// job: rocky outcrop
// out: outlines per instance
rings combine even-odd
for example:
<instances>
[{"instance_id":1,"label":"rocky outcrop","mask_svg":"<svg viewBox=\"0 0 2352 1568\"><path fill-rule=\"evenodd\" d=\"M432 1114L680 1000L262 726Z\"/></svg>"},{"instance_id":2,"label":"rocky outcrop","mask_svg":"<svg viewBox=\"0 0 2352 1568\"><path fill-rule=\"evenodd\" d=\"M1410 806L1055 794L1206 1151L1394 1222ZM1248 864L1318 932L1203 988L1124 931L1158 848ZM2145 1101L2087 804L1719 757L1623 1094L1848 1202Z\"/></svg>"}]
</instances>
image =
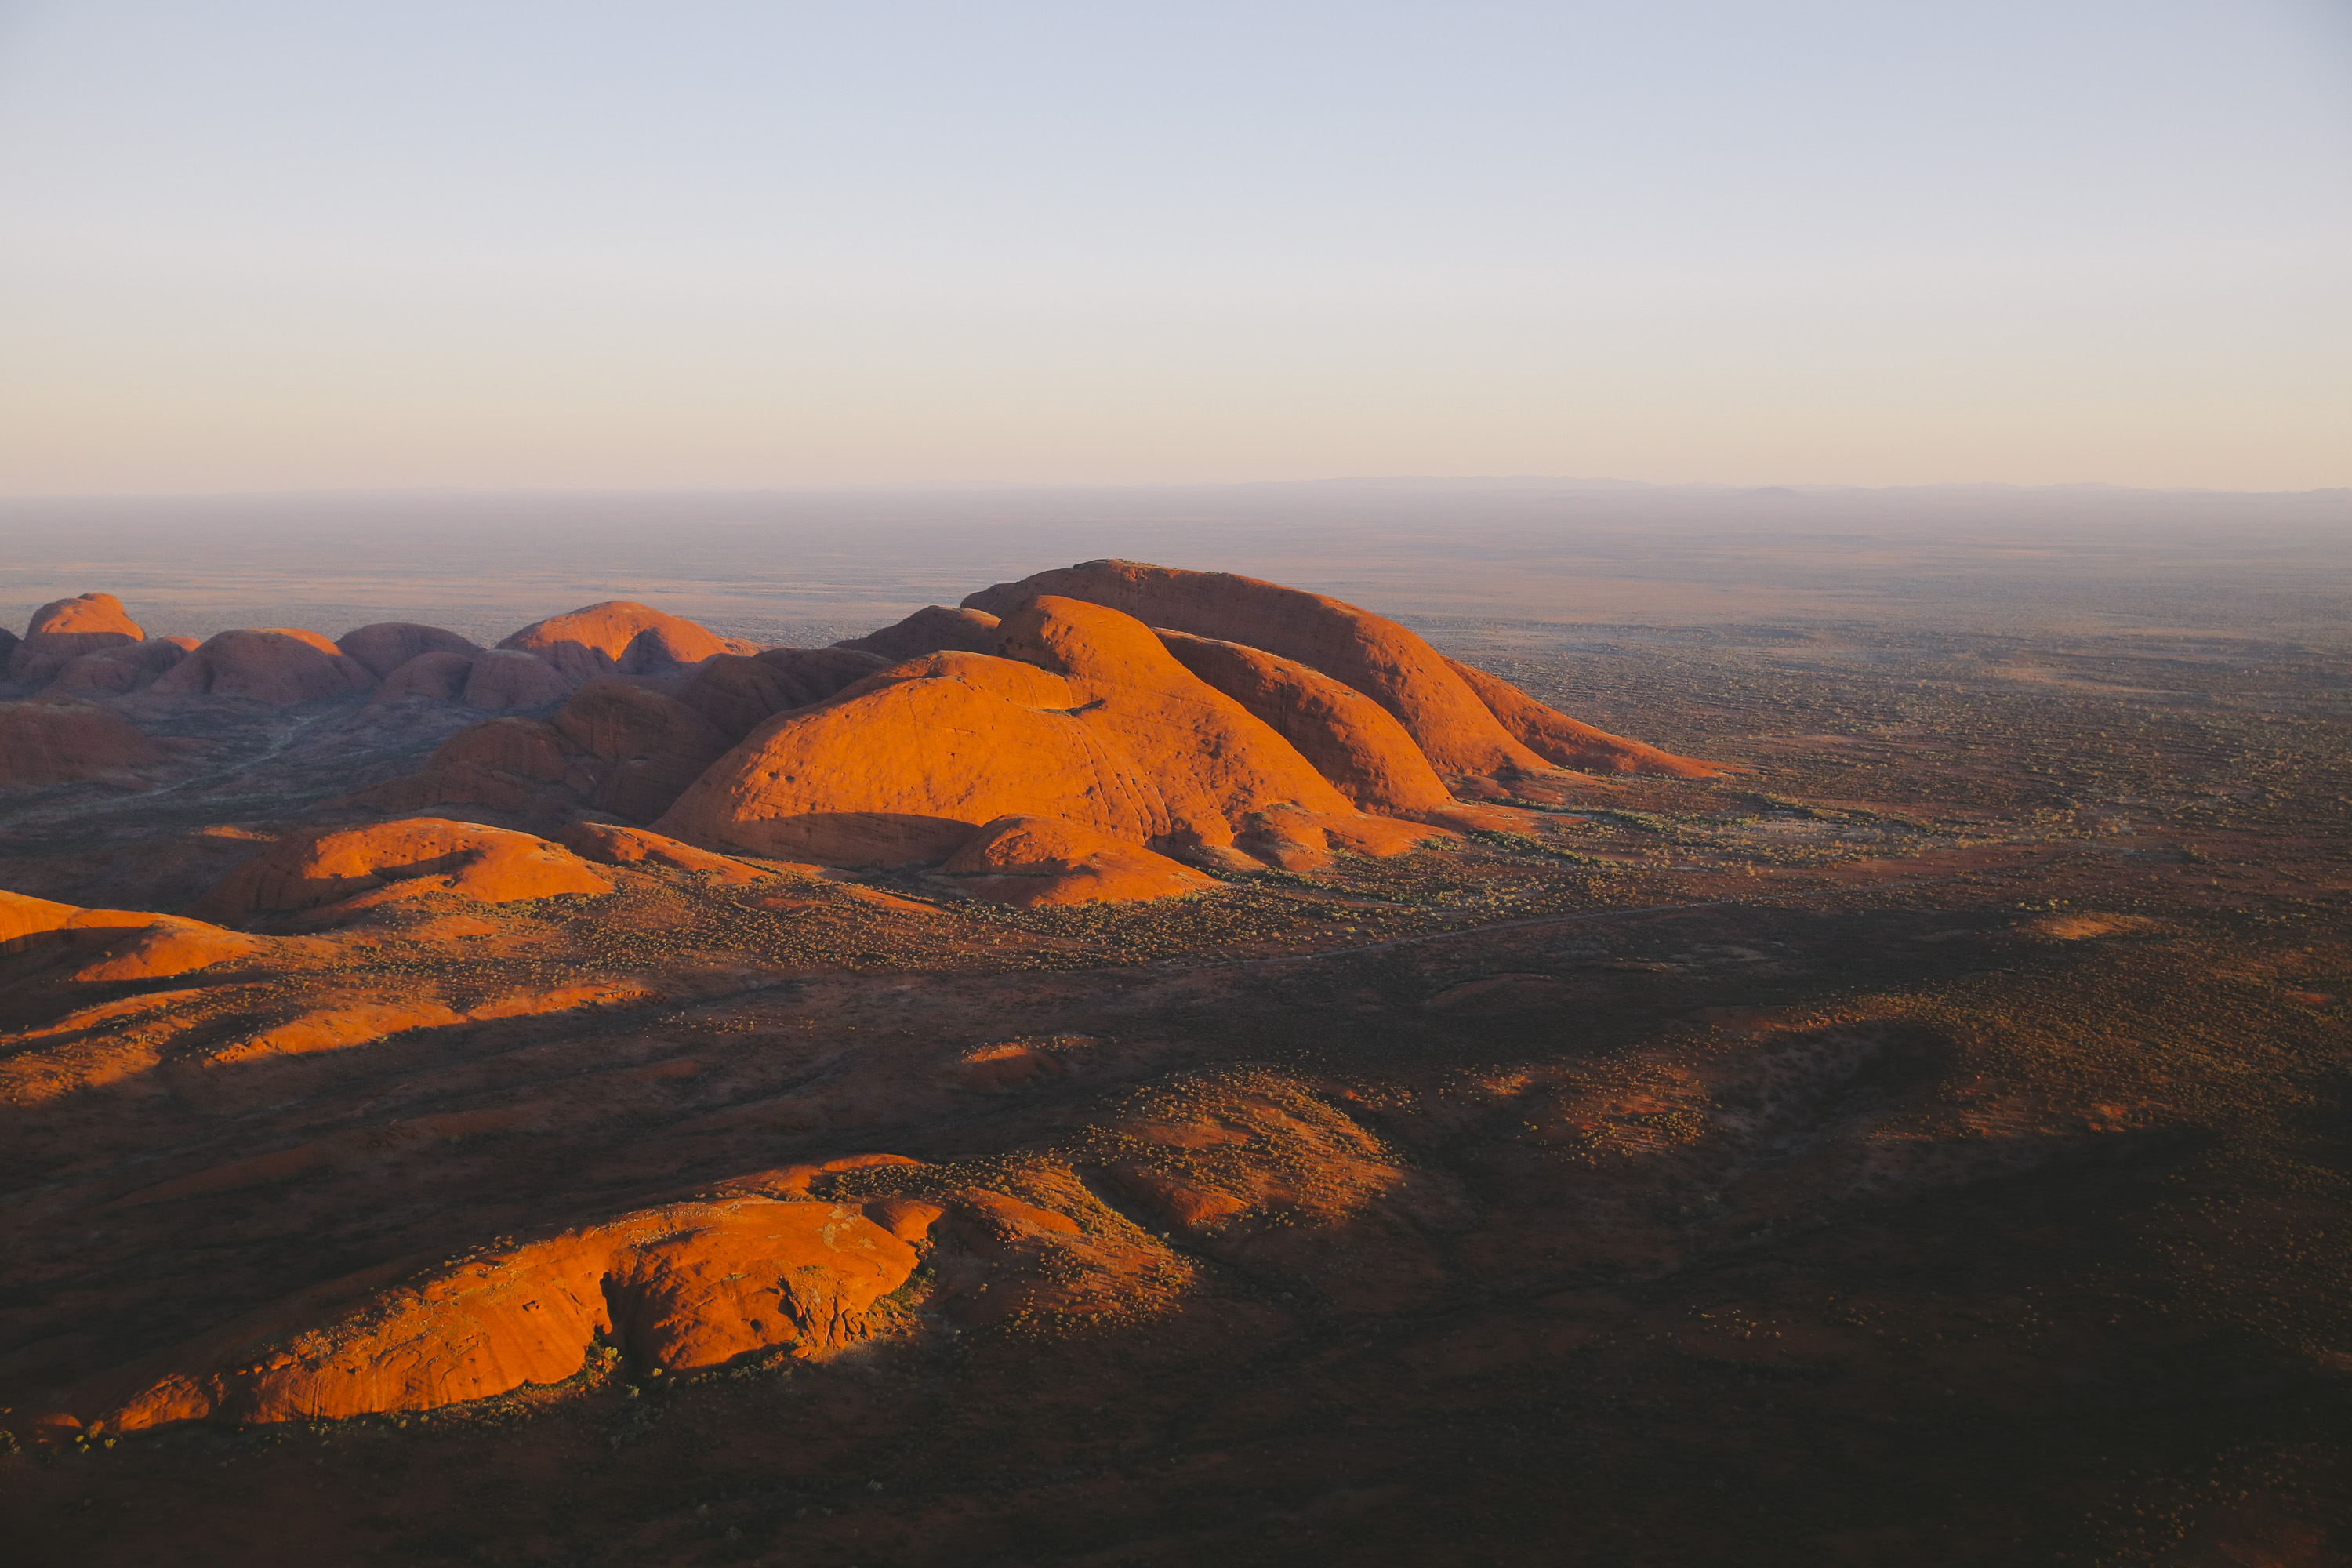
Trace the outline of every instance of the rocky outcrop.
<instances>
[{"instance_id":1,"label":"rocky outcrop","mask_svg":"<svg viewBox=\"0 0 2352 1568\"><path fill-rule=\"evenodd\" d=\"M6 673L9 679L30 685L45 684L68 662L87 654L143 640L144 632L127 614L119 599L109 594L89 593L43 605L30 619L26 633L8 652Z\"/></svg>"},{"instance_id":2,"label":"rocky outcrop","mask_svg":"<svg viewBox=\"0 0 2352 1568\"><path fill-rule=\"evenodd\" d=\"M1003 616L1040 595L1076 598L1114 608L1148 624L1259 648L1315 668L1375 700L1402 724L1440 774L1491 774L1511 769L1545 770L1549 764L1507 732L1453 671L1443 656L1403 626L1333 598L1230 574L1193 572L1106 559L1036 574L1019 583L1000 584L967 597L963 605Z\"/></svg>"},{"instance_id":3,"label":"rocky outcrop","mask_svg":"<svg viewBox=\"0 0 2352 1568\"><path fill-rule=\"evenodd\" d=\"M1195 572L1105 559L1042 574L969 595L964 605L1002 615L1043 594L1078 598L1120 610L1153 626L1260 649L1312 668L1377 702L1402 724L1436 773L1446 777L1547 772L1561 763L1558 756L1585 757L1607 770L1708 777L1716 769L1605 733L1547 710L1490 677L1475 688L1460 667L1399 623L1327 596L1230 574ZM1490 707L1480 692L1500 687L1508 719Z\"/></svg>"},{"instance_id":4,"label":"rocky outcrop","mask_svg":"<svg viewBox=\"0 0 2352 1568\"><path fill-rule=\"evenodd\" d=\"M893 662L946 650L987 653L996 652L998 617L982 611L932 605L918 611L899 622L866 636L835 644L836 647L869 652Z\"/></svg>"},{"instance_id":5,"label":"rocky outcrop","mask_svg":"<svg viewBox=\"0 0 2352 1568\"><path fill-rule=\"evenodd\" d=\"M1402 725L1374 700L1307 666L1239 644L1164 630L1158 635L1169 652L1194 676L1233 699L1286 739L1330 783L1363 812L1414 817L1452 809L1455 800Z\"/></svg>"},{"instance_id":6,"label":"rocky outcrop","mask_svg":"<svg viewBox=\"0 0 2352 1568\"><path fill-rule=\"evenodd\" d=\"M730 858L717 855L646 830L614 825L583 821L567 827L560 837L564 846L586 859L610 865L684 871L702 876L721 885L738 885L771 879L774 874Z\"/></svg>"},{"instance_id":7,"label":"rocky outcrop","mask_svg":"<svg viewBox=\"0 0 2352 1568\"><path fill-rule=\"evenodd\" d=\"M895 864L943 860L991 820L1009 815L1052 815L1138 843L1167 831L1170 820L1158 789L1074 710L1081 704L1066 680L1022 661L950 651L894 667L852 685L826 702L779 715L763 724L695 782L653 828L689 842L782 858L836 865Z\"/></svg>"},{"instance_id":8,"label":"rocky outcrop","mask_svg":"<svg viewBox=\"0 0 2352 1568\"><path fill-rule=\"evenodd\" d=\"M483 651L478 644L460 635L442 628L412 623L378 623L356 628L337 640L337 648L369 670L379 680L389 679L397 668L421 655L431 653L455 653L469 658Z\"/></svg>"},{"instance_id":9,"label":"rocky outcrop","mask_svg":"<svg viewBox=\"0 0 2352 1568\"><path fill-rule=\"evenodd\" d=\"M387 703L407 698L455 700L461 699L473 674L475 657L457 650L424 651L396 667L387 674L371 700L374 703Z\"/></svg>"},{"instance_id":10,"label":"rocky outcrop","mask_svg":"<svg viewBox=\"0 0 2352 1568\"><path fill-rule=\"evenodd\" d=\"M1157 853L1073 823L1036 816L1007 816L990 823L945 862L941 869L971 897L1024 908L1150 900L1201 891L1216 886L1214 879Z\"/></svg>"},{"instance_id":11,"label":"rocky outcrop","mask_svg":"<svg viewBox=\"0 0 2352 1568\"><path fill-rule=\"evenodd\" d=\"M502 640L499 648L530 653L548 662L574 685L604 674L645 675L676 672L723 653L753 654L757 645L719 637L693 622L629 601L609 601L537 622Z\"/></svg>"},{"instance_id":12,"label":"rocky outcrop","mask_svg":"<svg viewBox=\"0 0 2352 1568\"><path fill-rule=\"evenodd\" d=\"M47 696L79 694L95 696L120 695L144 689L187 657L199 645L194 637L169 637L111 647L82 655L65 664L42 689Z\"/></svg>"},{"instance_id":13,"label":"rocky outcrop","mask_svg":"<svg viewBox=\"0 0 2352 1568\"><path fill-rule=\"evenodd\" d=\"M1318 815L1354 816L1356 808L1282 737L1236 701L1190 674L1142 622L1084 601L1050 596L1031 601L1006 617L999 632L1003 655L1034 664L1066 679L1083 722L1105 737L1152 780L1169 815L1165 836L1178 841L1215 846L1231 844L1245 816L1272 805L1291 805Z\"/></svg>"},{"instance_id":14,"label":"rocky outcrop","mask_svg":"<svg viewBox=\"0 0 2352 1568\"><path fill-rule=\"evenodd\" d=\"M582 686L551 718L551 728L579 749L604 764L588 799L593 807L644 822L657 817L707 769L730 749L730 739L711 721L677 698L606 678Z\"/></svg>"},{"instance_id":15,"label":"rocky outcrop","mask_svg":"<svg viewBox=\"0 0 2352 1568\"><path fill-rule=\"evenodd\" d=\"M268 946L267 941L197 921L147 911L88 909L0 890L0 952L19 952L37 946L58 947L77 967L68 978L79 984L136 981L179 975L257 953Z\"/></svg>"},{"instance_id":16,"label":"rocky outcrop","mask_svg":"<svg viewBox=\"0 0 2352 1568\"><path fill-rule=\"evenodd\" d=\"M241 698L280 706L366 693L376 685L369 670L320 635L289 627L227 630L205 641L158 679L153 689L160 692Z\"/></svg>"},{"instance_id":17,"label":"rocky outcrop","mask_svg":"<svg viewBox=\"0 0 2352 1568\"><path fill-rule=\"evenodd\" d=\"M881 1221L851 1205L739 1194L709 1202L671 1205L425 1267L354 1276L230 1325L156 1362L100 1381L80 1394L92 1426L117 1433L202 1419L253 1423L426 1410L505 1393L529 1383L556 1384L583 1370L601 1342L614 1345L635 1367L677 1376L767 1351L813 1358L866 1337L874 1303L910 1278L927 1218L909 1224L910 1210L941 1211L886 1199Z\"/></svg>"},{"instance_id":18,"label":"rocky outcrop","mask_svg":"<svg viewBox=\"0 0 2352 1568\"><path fill-rule=\"evenodd\" d=\"M1723 777L1725 769L1599 730L1540 704L1498 677L1448 658L1446 663L1514 736L1548 761L1563 767L1591 773L1638 773L1685 778Z\"/></svg>"},{"instance_id":19,"label":"rocky outcrop","mask_svg":"<svg viewBox=\"0 0 2352 1568\"><path fill-rule=\"evenodd\" d=\"M576 679L568 676L553 663L527 652L500 649L487 652L473 659L461 696L467 706L484 710L535 710L562 701L585 677Z\"/></svg>"},{"instance_id":20,"label":"rocky outcrop","mask_svg":"<svg viewBox=\"0 0 2352 1568\"><path fill-rule=\"evenodd\" d=\"M942 860L999 816L1049 817L1134 847L1209 852L1229 847L1270 811L1286 811L1343 846L1391 853L1431 836L1432 830L1361 814L1284 739L1237 702L1190 674L1140 622L1087 603L1048 598L1026 605L999 629L1005 658L946 650L903 663L852 685L829 701L771 719L693 784L655 829L705 846L840 866Z\"/></svg>"},{"instance_id":21,"label":"rocky outcrop","mask_svg":"<svg viewBox=\"0 0 2352 1568\"><path fill-rule=\"evenodd\" d=\"M354 910L433 892L446 892L483 902L506 902L566 894L604 894L612 885L568 850L526 834L433 818L414 818L370 826L308 832L281 840L262 855L237 867L190 908L194 918L220 921L308 910L331 905Z\"/></svg>"},{"instance_id":22,"label":"rocky outcrop","mask_svg":"<svg viewBox=\"0 0 2352 1568\"><path fill-rule=\"evenodd\" d=\"M112 710L82 702L47 698L0 704L0 787L33 786L130 775L142 767L163 761L172 753Z\"/></svg>"},{"instance_id":23,"label":"rocky outcrop","mask_svg":"<svg viewBox=\"0 0 2352 1568\"><path fill-rule=\"evenodd\" d=\"M892 660L846 647L814 649L773 648L753 656L721 655L706 661L676 692L677 699L712 721L733 744L772 715L824 701L854 682L887 667Z\"/></svg>"}]
</instances>

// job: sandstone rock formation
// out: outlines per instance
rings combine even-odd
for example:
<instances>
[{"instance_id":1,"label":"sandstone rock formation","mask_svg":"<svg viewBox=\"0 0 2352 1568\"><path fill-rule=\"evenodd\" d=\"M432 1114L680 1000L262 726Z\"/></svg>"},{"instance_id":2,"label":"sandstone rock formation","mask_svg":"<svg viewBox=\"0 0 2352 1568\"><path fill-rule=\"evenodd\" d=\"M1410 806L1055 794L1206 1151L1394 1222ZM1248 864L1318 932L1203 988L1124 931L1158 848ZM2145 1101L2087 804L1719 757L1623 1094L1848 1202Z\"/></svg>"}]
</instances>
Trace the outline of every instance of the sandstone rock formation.
<instances>
[{"instance_id":1,"label":"sandstone rock formation","mask_svg":"<svg viewBox=\"0 0 2352 1568\"><path fill-rule=\"evenodd\" d=\"M589 682L573 694L551 718L552 727L583 752L605 763L588 801L592 806L644 822L661 816L686 788L729 749L730 740L708 718L676 698L607 678Z\"/></svg>"},{"instance_id":2,"label":"sandstone rock formation","mask_svg":"<svg viewBox=\"0 0 2352 1568\"><path fill-rule=\"evenodd\" d=\"M527 652L502 649L485 652L473 660L461 696L469 707L486 710L533 710L560 702L582 681L570 677L551 662Z\"/></svg>"},{"instance_id":3,"label":"sandstone rock formation","mask_svg":"<svg viewBox=\"0 0 2352 1568\"><path fill-rule=\"evenodd\" d=\"M1724 769L1599 730L1540 704L1498 677L1448 658L1447 664L1516 738L1547 760L1563 767L1595 773L1641 773L1685 778L1720 777Z\"/></svg>"},{"instance_id":4,"label":"sandstone rock formation","mask_svg":"<svg viewBox=\"0 0 2352 1568\"><path fill-rule=\"evenodd\" d=\"M388 671L371 700L373 703L386 703L412 697L447 700L461 700L472 677L477 656L453 650L422 652Z\"/></svg>"},{"instance_id":5,"label":"sandstone rock formation","mask_svg":"<svg viewBox=\"0 0 2352 1568\"><path fill-rule=\"evenodd\" d=\"M0 703L0 787L44 785L121 775L165 759L170 752L110 709L46 697L31 700Z\"/></svg>"},{"instance_id":6,"label":"sandstone rock formation","mask_svg":"<svg viewBox=\"0 0 2352 1568\"><path fill-rule=\"evenodd\" d=\"M564 846L586 859L610 865L667 868L703 875L721 885L739 885L771 879L774 874L733 858L714 854L645 830L614 825L583 821L570 826L560 837Z\"/></svg>"},{"instance_id":7,"label":"sandstone rock formation","mask_svg":"<svg viewBox=\"0 0 2352 1568\"><path fill-rule=\"evenodd\" d=\"M1362 815L1277 732L1185 669L1140 622L1087 603L1048 598L1026 605L998 629L1004 658L945 650L897 666L848 687L830 701L773 718L698 778L655 827L692 842L833 865L940 860L1000 816L1055 817L1128 844L1212 852L1231 846L1269 809L1293 810L1350 847L1389 853L1431 836L1432 830Z\"/></svg>"},{"instance_id":8,"label":"sandstone rock formation","mask_svg":"<svg viewBox=\"0 0 2352 1568\"><path fill-rule=\"evenodd\" d=\"M1239 703L1190 674L1139 620L1083 601L1050 596L1034 600L1006 616L999 633L1003 656L1029 662L1066 679L1086 724L1109 740L1153 781L1166 807L1171 838L1213 846L1230 844L1246 816L1274 805L1296 805L1311 813L1352 817L1356 809L1297 750Z\"/></svg>"},{"instance_id":9,"label":"sandstone rock formation","mask_svg":"<svg viewBox=\"0 0 2352 1568\"><path fill-rule=\"evenodd\" d=\"M414 818L371 826L312 831L289 837L260 856L236 868L190 908L192 917L218 921L300 911L333 905L354 910L431 892L447 892L484 902L503 902L567 894L610 893L612 885L569 851L530 835L435 818Z\"/></svg>"},{"instance_id":10,"label":"sandstone rock formation","mask_svg":"<svg viewBox=\"0 0 2352 1568\"><path fill-rule=\"evenodd\" d=\"M179 663L199 645L192 637L167 637L108 647L77 657L64 665L42 689L45 695L86 694L95 696L121 694L141 689Z\"/></svg>"},{"instance_id":11,"label":"sandstone rock formation","mask_svg":"<svg viewBox=\"0 0 2352 1568\"><path fill-rule=\"evenodd\" d=\"M943 650L991 653L997 651L998 617L980 610L933 605L919 610L899 622L866 636L835 644L836 647L870 652L893 663Z\"/></svg>"},{"instance_id":12,"label":"sandstone rock formation","mask_svg":"<svg viewBox=\"0 0 2352 1568\"><path fill-rule=\"evenodd\" d=\"M7 678L28 685L45 683L67 663L87 653L142 641L145 635L113 595L88 592L77 597L50 602L34 612L26 634L8 653Z\"/></svg>"},{"instance_id":13,"label":"sandstone rock formation","mask_svg":"<svg viewBox=\"0 0 2352 1568\"><path fill-rule=\"evenodd\" d=\"M1361 810L1390 816L1415 816L1448 810L1455 802L1402 724L1371 699L1303 664L1242 645L1172 631L1159 634L1164 646L1191 673L1237 701L1289 742L1320 773Z\"/></svg>"},{"instance_id":14,"label":"sandstone rock formation","mask_svg":"<svg viewBox=\"0 0 2352 1568\"><path fill-rule=\"evenodd\" d=\"M289 627L228 630L210 637L161 676L153 688L158 691L242 698L283 706L353 695L372 690L376 680L367 668L317 634Z\"/></svg>"},{"instance_id":15,"label":"sandstone rock formation","mask_svg":"<svg viewBox=\"0 0 2352 1568\"><path fill-rule=\"evenodd\" d=\"M171 977L254 954L267 946L265 941L194 920L146 911L88 909L0 890L0 952L21 952L37 944L62 945L79 965L69 978L79 984Z\"/></svg>"},{"instance_id":16,"label":"sandstone rock formation","mask_svg":"<svg viewBox=\"0 0 2352 1568\"><path fill-rule=\"evenodd\" d=\"M895 662L868 652L844 646L818 649L774 648L752 656L721 655L706 661L677 691L677 699L712 721L734 744L759 724L777 713L822 702L854 682Z\"/></svg>"},{"instance_id":17,"label":"sandstone rock formation","mask_svg":"<svg viewBox=\"0 0 2352 1568\"><path fill-rule=\"evenodd\" d=\"M1023 603L1045 594L1080 599L1118 609L1150 625L1257 648L1307 666L1372 699L1400 721L1440 775L1490 775L1547 771L1555 764L1499 721L1446 658L1402 625L1329 597L1234 574L1186 571L1113 559L1035 574L1018 583L998 584L967 597L963 605L1004 616ZM1625 753L1644 771L1654 771L1650 759Z\"/></svg>"},{"instance_id":18,"label":"sandstone rock formation","mask_svg":"<svg viewBox=\"0 0 2352 1568\"><path fill-rule=\"evenodd\" d=\"M600 1340L614 1344L636 1370L688 1373L766 1350L814 1357L866 1336L869 1309L912 1275L919 1256L908 1239L853 1205L738 1194L709 1202L670 1205L406 1273L379 1269L314 1290L294 1302L234 1323L152 1366L135 1369L86 1391L93 1428L128 1432L193 1418L250 1423L421 1411L505 1393L529 1383L555 1384L582 1370ZM893 1205L889 1217L905 1226L905 1205Z\"/></svg>"},{"instance_id":19,"label":"sandstone rock formation","mask_svg":"<svg viewBox=\"0 0 2352 1568\"><path fill-rule=\"evenodd\" d=\"M1148 900L1201 891L1215 886L1214 879L1163 856L1087 827L1053 818L1016 816L992 821L945 862L943 868L971 896L1023 908Z\"/></svg>"},{"instance_id":20,"label":"sandstone rock formation","mask_svg":"<svg viewBox=\"0 0 2352 1568\"><path fill-rule=\"evenodd\" d=\"M1167 831L1170 820L1157 787L1073 710L1081 704L1066 681L1024 662L950 651L895 667L856 682L826 702L779 715L763 724L695 782L653 828L690 842L787 859L838 865L892 864L943 859L994 817L1022 814L1055 816L1138 843Z\"/></svg>"},{"instance_id":21,"label":"sandstone rock formation","mask_svg":"<svg viewBox=\"0 0 2352 1568\"><path fill-rule=\"evenodd\" d=\"M502 640L499 648L530 653L547 661L575 685L603 674L659 674L694 666L719 654L756 654L756 645L718 637L693 622L628 601L609 601L537 622Z\"/></svg>"},{"instance_id":22,"label":"sandstone rock formation","mask_svg":"<svg viewBox=\"0 0 2352 1568\"><path fill-rule=\"evenodd\" d=\"M483 651L478 645L458 634L442 628L411 623L391 622L372 624L352 630L337 640L337 648L369 670L378 680L388 679L398 668L421 655L430 653L457 653L470 657Z\"/></svg>"}]
</instances>

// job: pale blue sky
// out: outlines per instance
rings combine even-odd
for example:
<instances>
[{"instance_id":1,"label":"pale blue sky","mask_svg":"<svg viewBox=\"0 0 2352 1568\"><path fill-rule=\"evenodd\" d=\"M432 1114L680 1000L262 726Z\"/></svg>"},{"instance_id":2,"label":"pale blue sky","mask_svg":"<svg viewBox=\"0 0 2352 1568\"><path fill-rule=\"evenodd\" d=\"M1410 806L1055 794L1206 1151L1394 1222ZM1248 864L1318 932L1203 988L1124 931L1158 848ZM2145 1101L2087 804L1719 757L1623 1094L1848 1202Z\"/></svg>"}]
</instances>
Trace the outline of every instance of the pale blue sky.
<instances>
[{"instance_id":1,"label":"pale blue sky","mask_svg":"<svg viewBox=\"0 0 2352 1568\"><path fill-rule=\"evenodd\" d=\"M2267 489L2352 483L2352 5L2346 0L1983 4L875 5L0 1L0 493L340 486L730 486L849 482L1128 481L1518 472L1734 482L2099 481Z\"/></svg>"}]
</instances>

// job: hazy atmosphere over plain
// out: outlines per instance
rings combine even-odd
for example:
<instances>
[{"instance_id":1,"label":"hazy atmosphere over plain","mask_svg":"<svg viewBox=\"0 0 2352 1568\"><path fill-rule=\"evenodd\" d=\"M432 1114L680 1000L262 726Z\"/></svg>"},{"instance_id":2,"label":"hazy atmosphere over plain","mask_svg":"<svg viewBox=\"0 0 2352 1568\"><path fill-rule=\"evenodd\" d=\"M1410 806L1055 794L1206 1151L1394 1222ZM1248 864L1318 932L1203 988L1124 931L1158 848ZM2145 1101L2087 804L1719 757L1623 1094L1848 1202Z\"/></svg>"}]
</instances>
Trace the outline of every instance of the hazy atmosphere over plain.
<instances>
[{"instance_id":1,"label":"hazy atmosphere over plain","mask_svg":"<svg viewBox=\"0 0 2352 1568\"><path fill-rule=\"evenodd\" d=\"M0 488L19 495L334 487L628 487L1244 480L1357 474L1603 474L1671 483L2060 481L2285 490L2346 484L2352 415L2352 12L2321 0L1879 5L1015 5L32 4L0 4Z\"/></svg>"}]
</instances>

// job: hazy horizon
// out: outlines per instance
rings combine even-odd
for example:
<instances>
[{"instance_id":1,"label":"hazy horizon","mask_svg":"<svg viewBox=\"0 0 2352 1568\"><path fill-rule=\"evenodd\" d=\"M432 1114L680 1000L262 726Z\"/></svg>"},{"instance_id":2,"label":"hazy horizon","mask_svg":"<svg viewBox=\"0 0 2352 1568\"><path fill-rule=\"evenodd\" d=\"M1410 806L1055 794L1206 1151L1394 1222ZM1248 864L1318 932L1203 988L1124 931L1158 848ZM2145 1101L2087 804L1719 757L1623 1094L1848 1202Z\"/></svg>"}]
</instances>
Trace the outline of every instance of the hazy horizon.
<instances>
[{"instance_id":1,"label":"hazy horizon","mask_svg":"<svg viewBox=\"0 0 2352 1568\"><path fill-rule=\"evenodd\" d=\"M1350 473L1623 474L1663 484L2071 483L2291 491L2352 484L2352 15L2326 0L2095 0L1948 9L1731 4L1197 6L1165 14L1049 3L862 10L741 3L323 8L268 0L183 8L116 0L16 0L0 20L0 493L59 495L375 489L760 489L787 486L1246 483Z\"/></svg>"},{"instance_id":2,"label":"hazy horizon","mask_svg":"<svg viewBox=\"0 0 2352 1568\"><path fill-rule=\"evenodd\" d=\"M635 599L769 644L824 642L864 633L920 607L1040 570L1111 555L1265 577L1332 595L1420 626L1484 623L1681 626L1887 624L2306 638L2334 644L2352 634L2352 492L2223 493L2098 487L1735 488L1522 479L1397 479L1216 486L846 488L757 491L291 493L181 498L0 498L0 623L20 625L38 603L93 589L121 594L151 633L203 635L237 626L296 625L333 636L372 620L421 620L491 641L531 620L605 598Z\"/></svg>"}]
</instances>

